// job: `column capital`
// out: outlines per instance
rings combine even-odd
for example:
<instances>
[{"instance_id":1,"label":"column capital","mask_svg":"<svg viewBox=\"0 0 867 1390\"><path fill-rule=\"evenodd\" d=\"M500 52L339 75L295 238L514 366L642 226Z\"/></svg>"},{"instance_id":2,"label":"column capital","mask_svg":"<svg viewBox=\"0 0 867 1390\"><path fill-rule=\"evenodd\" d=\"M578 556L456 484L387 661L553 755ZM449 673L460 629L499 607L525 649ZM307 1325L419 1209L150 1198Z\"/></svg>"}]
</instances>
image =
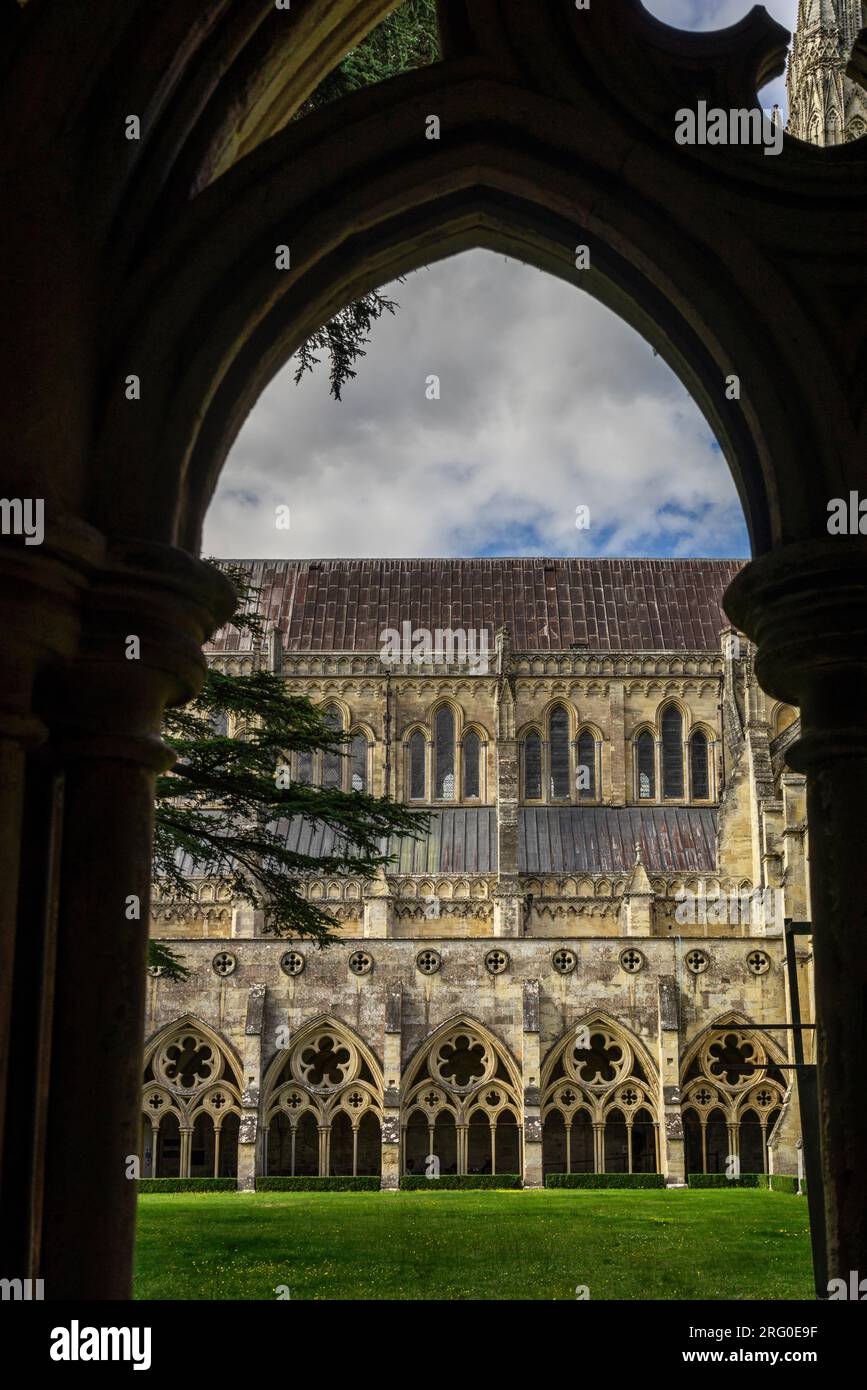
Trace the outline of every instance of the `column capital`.
<instances>
[{"instance_id":1,"label":"column capital","mask_svg":"<svg viewBox=\"0 0 867 1390\"><path fill-rule=\"evenodd\" d=\"M820 539L790 544L752 561L731 583L724 598L725 611L756 645L755 673L760 685L772 696L798 706L801 712L801 737L787 752L787 762L799 772L835 759L867 755L867 536L831 536Z\"/></svg>"},{"instance_id":2,"label":"column capital","mask_svg":"<svg viewBox=\"0 0 867 1390\"><path fill-rule=\"evenodd\" d=\"M188 700L200 690L207 668L201 646L216 626L230 617L237 603L231 583L215 569L174 546L126 537L111 537L81 596L79 641L76 657L45 692L62 753L138 762L157 771L171 765L171 756L157 735L165 707Z\"/></svg>"}]
</instances>

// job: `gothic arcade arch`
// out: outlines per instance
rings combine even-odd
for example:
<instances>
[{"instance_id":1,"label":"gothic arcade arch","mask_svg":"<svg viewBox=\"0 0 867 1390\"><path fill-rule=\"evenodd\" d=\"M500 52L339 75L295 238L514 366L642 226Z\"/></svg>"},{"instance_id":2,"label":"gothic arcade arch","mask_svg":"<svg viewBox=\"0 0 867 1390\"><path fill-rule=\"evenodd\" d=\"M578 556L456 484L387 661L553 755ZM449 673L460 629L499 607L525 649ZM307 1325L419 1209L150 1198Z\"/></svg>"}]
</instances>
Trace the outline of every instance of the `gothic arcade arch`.
<instances>
[{"instance_id":1,"label":"gothic arcade arch","mask_svg":"<svg viewBox=\"0 0 867 1390\"><path fill-rule=\"evenodd\" d=\"M552 1046L543 1063L541 1076L543 1159L543 1173L596 1172L659 1172L658 1114L659 1110L658 1073L647 1048L632 1032L600 1012L593 1012L577 1022Z\"/></svg>"},{"instance_id":2,"label":"gothic arcade arch","mask_svg":"<svg viewBox=\"0 0 867 1390\"><path fill-rule=\"evenodd\" d=\"M402 1170L407 1174L520 1173L522 1169L522 1086L520 1068L504 1044L484 1024L464 1013L445 1022L421 1044L405 1069L402 1091Z\"/></svg>"},{"instance_id":3,"label":"gothic arcade arch","mask_svg":"<svg viewBox=\"0 0 867 1390\"><path fill-rule=\"evenodd\" d=\"M263 1088L264 1172L269 1175L310 1176L378 1175L381 1171L382 1072L374 1053L350 1026L326 1015L306 1023L289 1038L287 1047L275 1053L264 1073Z\"/></svg>"},{"instance_id":4,"label":"gothic arcade arch","mask_svg":"<svg viewBox=\"0 0 867 1390\"><path fill-rule=\"evenodd\" d=\"M731 1011L702 1029L686 1050L681 1065L681 1089L687 1173L763 1173L768 1171L767 1144L787 1098L788 1082L776 1063L786 1062L785 1052L767 1033L750 1025L743 1015Z\"/></svg>"},{"instance_id":5,"label":"gothic arcade arch","mask_svg":"<svg viewBox=\"0 0 867 1390\"><path fill-rule=\"evenodd\" d=\"M191 1014L162 1027L148 1042L145 1049L140 1146L142 1177L231 1177L237 1175L237 1151L241 1111L242 1072L233 1047L212 1028Z\"/></svg>"}]
</instances>

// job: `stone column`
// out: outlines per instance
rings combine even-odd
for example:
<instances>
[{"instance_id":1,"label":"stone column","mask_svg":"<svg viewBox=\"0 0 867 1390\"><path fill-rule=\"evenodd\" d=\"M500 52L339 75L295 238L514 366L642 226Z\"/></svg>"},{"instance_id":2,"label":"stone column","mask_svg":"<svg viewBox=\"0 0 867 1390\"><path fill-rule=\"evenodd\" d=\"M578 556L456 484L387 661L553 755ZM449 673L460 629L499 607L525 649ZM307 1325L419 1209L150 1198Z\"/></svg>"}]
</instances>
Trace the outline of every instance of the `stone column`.
<instances>
[{"instance_id":1,"label":"stone column","mask_svg":"<svg viewBox=\"0 0 867 1390\"><path fill-rule=\"evenodd\" d=\"M543 1187L541 1104L540 990L540 982L536 980L525 981L523 992L523 1042L522 1057L523 1079L523 1179L525 1187Z\"/></svg>"},{"instance_id":2,"label":"stone column","mask_svg":"<svg viewBox=\"0 0 867 1390\"><path fill-rule=\"evenodd\" d=\"M71 659L77 646L85 568L99 562L102 540L98 533L83 524L55 516L46 507L44 543L31 547L22 538L4 537L0 552L0 618L4 647L3 677L0 686L0 877L0 1093L0 1229L3 1233L0 1274L10 1277L38 1277L44 1181L46 1119L51 1029L51 994L55 952L57 875L63 780L47 746L49 731L39 697L39 675Z\"/></svg>"},{"instance_id":3,"label":"stone column","mask_svg":"<svg viewBox=\"0 0 867 1390\"><path fill-rule=\"evenodd\" d=\"M267 986L263 983L254 983L249 988L244 1038L241 1048L241 1061L243 1070L242 1109L239 1129L237 1187L239 1191L255 1191L257 1173L263 1169L260 1138L262 1130L260 1118L262 1068L264 1035L263 1031Z\"/></svg>"},{"instance_id":4,"label":"stone column","mask_svg":"<svg viewBox=\"0 0 867 1390\"><path fill-rule=\"evenodd\" d=\"M785 898L785 915L797 921L809 920L809 868L807 855L806 780L802 774L784 773L781 778L781 785L784 809L783 848L783 883Z\"/></svg>"},{"instance_id":5,"label":"stone column","mask_svg":"<svg viewBox=\"0 0 867 1390\"><path fill-rule=\"evenodd\" d=\"M497 689L495 715L496 742L495 757L497 836L497 882L492 893L494 906L493 935L499 937L519 937L523 934L524 900L521 895L518 874L518 837L519 791L518 745L515 736L515 703L511 684L504 672L508 664L508 645L502 633L497 635L497 653L500 676Z\"/></svg>"},{"instance_id":6,"label":"stone column","mask_svg":"<svg viewBox=\"0 0 867 1390\"><path fill-rule=\"evenodd\" d=\"M53 686L52 722L65 780L50 1083L47 1128L42 1267L49 1298L129 1298L131 1293L136 1187L126 1176L126 1158L138 1148L155 775L171 765L172 755L159 737L165 705L189 699L201 685L206 668L200 645L216 623L230 616L235 603L231 586L215 572L174 547L129 541L112 547L85 597L78 659ZM80 1125L79 1098L98 1091L99 1103L87 1125Z\"/></svg>"},{"instance_id":7,"label":"stone column","mask_svg":"<svg viewBox=\"0 0 867 1390\"><path fill-rule=\"evenodd\" d=\"M401 1163L400 1144L401 1134L400 1115L402 1047L402 988L399 982L388 987L385 1003L385 1027L383 1057L384 1073L383 1118L381 1136L382 1151L381 1176L381 1189L386 1190L396 1190L399 1186Z\"/></svg>"},{"instance_id":8,"label":"stone column","mask_svg":"<svg viewBox=\"0 0 867 1390\"><path fill-rule=\"evenodd\" d=\"M606 737L609 750L608 767L608 784L603 780L602 792L604 801L615 806L622 806L626 804L626 743L624 681L617 679L612 679L609 684L609 725Z\"/></svg>"},{"instance_id":9,"label":"stone column","mask_svg":"<svg viewBox=\"0 0 867 1390\"><path fill-rule=\"evenodd\" d=\"M678 998L675 976L662 976L659 981L658 996L658 1027L660 1104L658 1119L660 1170L666 1175L666 1186L682 1186L686 1183L685 1148L680 1095L680 1044Z\"/></svg>"},{"instance_id":10,"label":"stone column","mask_svg":"<svg viewBox=\"0 0 867 1390\"><path fill-rule=\"evenodd\" d=\"M733 622L757 643L756 674L765 691L801 709L801 736L786 755L791 766L807 776L821 1146L827 1231L828 1276L848 1278L848 1271L867 1269L867 1109L863 1101L863 1072L867 1056L864 1014L867 985L867 855L864 850L862 809L867 795L867 539L859 536L832 536L787 546L760 558L742 571L727 591L724 604Z\"/></svg>"}]
</instances>

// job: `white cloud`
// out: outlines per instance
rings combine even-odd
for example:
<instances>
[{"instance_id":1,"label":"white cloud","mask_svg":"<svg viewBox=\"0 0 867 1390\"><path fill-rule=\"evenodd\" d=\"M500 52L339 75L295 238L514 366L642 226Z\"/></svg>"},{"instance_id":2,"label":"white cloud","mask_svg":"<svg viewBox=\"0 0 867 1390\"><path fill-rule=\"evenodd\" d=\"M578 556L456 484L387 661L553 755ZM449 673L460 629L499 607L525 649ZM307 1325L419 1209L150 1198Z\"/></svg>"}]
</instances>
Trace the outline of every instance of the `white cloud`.
<instances>
[{"instance_id":1,"label":"white cloud","mask_svg":"<svg viewBox=\"0 0 867 1390\"><path fill-rule=\"evenodd\" d=\"M205 554L285 557L526 553L746 553L742 517L730 475L704 420L675 376L634 331L596 301L531 267L477 250L421 270L387 291L401 304L396 315L375 325L369 352L340 404L331 399L323 366L295 387L291 363L271 382L235 443L206 522ZM441 400L425 399L425 379L432 373L441 378ZM275 507L291 506L291 530L276 529ZM590 506L591 529L575 529L578 505Z\"/></svg>"},{"instance_id":2,"label":"white cloud","mask_svg":"<svg viewBox=\"0 0 867 1390\"><path fill-rule=\"evenodd\" d=\"M699 412L668 368L633 331L596 302L529 267L483 252L470 252L418 272L385 291L401 303L397 315L374 326L370 348L339 405L329 396L326 364L296 387L290 363L263 394L232 450L206 521L204 553L243 556L326 556L542 553L747 554L743 517L730 475ZM646 8L673 26L706 30L734 24L752 9L751 0L645 0ZM796 22L797 0L764 0L770 15L791 30ZM434 372L441 378L441 400L425 400L425 378ZM762 93L763 105L786 101L780 79ZM275 508L290 505L291 530L276 529ZM590 506L592 527L575 530L577 505Z\"/></svg>"}]
</instances>

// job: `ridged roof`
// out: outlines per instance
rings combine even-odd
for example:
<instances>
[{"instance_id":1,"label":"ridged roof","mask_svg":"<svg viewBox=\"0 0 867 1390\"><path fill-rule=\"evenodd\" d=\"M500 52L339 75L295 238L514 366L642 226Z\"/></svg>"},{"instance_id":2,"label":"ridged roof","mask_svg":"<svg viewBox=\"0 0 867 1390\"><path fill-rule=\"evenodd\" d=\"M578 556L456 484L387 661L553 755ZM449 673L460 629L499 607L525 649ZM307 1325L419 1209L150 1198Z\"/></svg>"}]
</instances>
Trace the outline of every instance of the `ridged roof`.
<instances>
[{"instance_id":1,"label":"ridged roof","mask_svg":"<svg viewBox=\"0 0 867 1390\"><path fill-rule=\"evenodd\" d=\"M552 873L628 873L634 861L635 842L641 843L642 860L649 872L712 871L716 868L716 808L668 807L587 807L519 807L518 869L521 874ZM455 807L431 811L427 832L419 838L391 837L387 851L394 859L387 872L400 875L457 874L488 874L497 872L496 810L492 807ZM296 817L281 823L289 850L320 857L332 854L336 840L331 828Z\"/></svg>"},{"instance_id":2,"label":"ridged roof","mask_svg":"<svg viewBox=\"0 0 867 1390\"><path fill-rule=\"evenodd\" d=\"M718 651L720 630L729 624L721 605L725 589L745 563L740 560L680 559L475 558L459 559L256 560L231 562L248 568L252 584L261 589L260 610L268 624L276 624L282 632L285 651L379 651L384 629L401 629L404 621L433 633L438 629L486 630L492 648L495 631L506 624L514 648L521 651L562 651L574 644L598 651ZM249 651L251 637L229 625L215 633L208 651Z\"/></svg>"}]
</instances>

